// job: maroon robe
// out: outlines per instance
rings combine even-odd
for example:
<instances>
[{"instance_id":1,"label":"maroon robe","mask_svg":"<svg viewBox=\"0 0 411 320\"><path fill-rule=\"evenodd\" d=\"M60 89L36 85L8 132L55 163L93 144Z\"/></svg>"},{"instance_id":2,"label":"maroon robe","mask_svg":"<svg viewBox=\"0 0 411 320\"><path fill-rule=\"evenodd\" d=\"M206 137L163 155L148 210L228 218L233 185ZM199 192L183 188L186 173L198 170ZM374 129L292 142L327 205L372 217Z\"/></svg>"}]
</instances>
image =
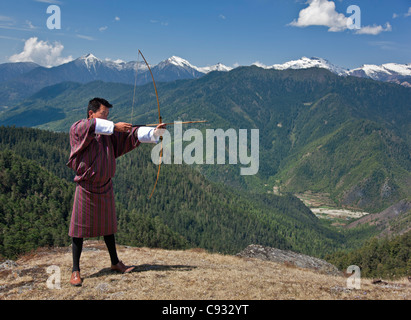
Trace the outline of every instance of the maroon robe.
<instances>
[{"instance_id":1,"label":"maroon robe","mask_svg":"<svg viewBox=\"0 0 411 320\"><path fill-rule=\"evenodd\" d=\"M115 132L111 135L101 135L95 133L96 123L96 119L82 119L73 124L70 130L70 137L71 153L67 166L73 169L76 173L74 180L76 183L76 187L69 231L69 236L81 238L102 236L117 233L117 224L112 179L114 177L116 168L116 158L136 148L140 143L137 137L137 126L129 133L125 133Z\"/></svg>"}]
</instances>

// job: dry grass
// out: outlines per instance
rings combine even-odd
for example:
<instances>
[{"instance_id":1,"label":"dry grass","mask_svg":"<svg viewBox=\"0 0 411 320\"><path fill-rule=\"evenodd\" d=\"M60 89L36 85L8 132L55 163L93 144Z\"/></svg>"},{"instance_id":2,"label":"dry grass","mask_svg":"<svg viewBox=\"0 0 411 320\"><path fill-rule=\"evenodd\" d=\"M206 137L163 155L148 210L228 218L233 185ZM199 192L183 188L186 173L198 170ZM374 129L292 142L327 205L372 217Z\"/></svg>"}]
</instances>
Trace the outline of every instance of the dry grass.
<instances>
[{"instance_id":1,"label":"dry grass","mask_svg":"<svg viewBox=\"0 0 411 320\"><path fill-rule=\"evenodd\" d=\"M283 300L287 299L308 300L314 299L325 300L343 299L354 300L362 299L373 300L409 300L411 296L411 287L408 280L384 282L380 284L372 284L372 279L361 279L361 289L347 289L347 278L321 274L313 271L271 262L210 253L200 249L181 251L118 246L119 257L128 265L136 265L135 271L129 274L112 273L109 268L109 257L104 242L85 241L81 262L81 275L83 279L83 287L72 287L69 283L71 272L71 248L42 249L20 258L14 268L0 270L0 299L11 300L70 299L77 300L103 299L118 300L129 299L148 300L211 300L215 299L232 300ZM46 270L51 265L59 266L61 274L61 289L49 289L46 283L50 275Z\"/></svg>"}]
</instances>

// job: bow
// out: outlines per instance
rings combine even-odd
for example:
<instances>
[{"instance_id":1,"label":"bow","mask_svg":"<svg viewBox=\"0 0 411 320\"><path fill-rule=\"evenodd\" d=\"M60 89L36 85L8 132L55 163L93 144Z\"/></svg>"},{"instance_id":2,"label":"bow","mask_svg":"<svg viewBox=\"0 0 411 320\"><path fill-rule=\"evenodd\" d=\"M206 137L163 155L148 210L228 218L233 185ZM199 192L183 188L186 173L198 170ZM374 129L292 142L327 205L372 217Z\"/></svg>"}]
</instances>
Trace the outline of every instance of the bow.
<instances>
[{"instance_id":1,"label":"bow","mask_svg":"<svg viewBox=\"0 0 411 320\"><path fill-rule=\"evenodd\" d=\"M158 113L158 123L152 124L132 125L133 127L140 126L157 126L162 123L162 116L161 118L159 99L157 90L153 74L150 67L141 51L139 49L138 51L139 55L142 57L151 75L155 92L157 101ZM150 200L152 196L156 187L159 177L162 160L163 154L163 138L161 135L159 138L161 142L161 147L160 152L159 163L156 180L153 188L151 193L149 197ZM133 113L133 109L135 100L135 93L137 81L137 79L138 61L137 64L134 89L133 97L132 110ZM180 124L185 123L199 123L208 122L206 121L200 120L202 121L192 121L180 122ZM175 123L167 123L164 125L172 125Z\"/></svg>"},{"instance_id":2,"label":"bow","mask_svg":"<svg viewBox=\"0 0 411 320\"><path fill-rule=\"evenodd\" d=\"M162 122L162 116L161 118L159 99L157 90L153 74L150 67L141 51L139 49L138 51L139 53L142 57L151 75L155 92L157 101L158 113L158 121L160 125ZM156 180L153 188L151 193L149 197L149 199L151 199L157 184L160 172L162 160L163 152L163 138L161 135L159 138L161 142L161 145L159 162Z\"/></svg>"}]
</instances>

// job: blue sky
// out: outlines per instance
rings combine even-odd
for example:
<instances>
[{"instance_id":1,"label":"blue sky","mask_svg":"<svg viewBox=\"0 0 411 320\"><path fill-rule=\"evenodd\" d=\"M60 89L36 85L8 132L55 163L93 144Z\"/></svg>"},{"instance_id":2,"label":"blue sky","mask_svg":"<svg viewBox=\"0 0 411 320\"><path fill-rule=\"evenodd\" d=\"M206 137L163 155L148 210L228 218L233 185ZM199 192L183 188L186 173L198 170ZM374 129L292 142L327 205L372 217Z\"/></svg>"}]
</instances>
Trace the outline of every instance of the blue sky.
<instances>
[{"instance_id":1,"label":"blue sky","mask_svg":"<svg viewBox=\"0 0 411 320\"><path fill-rule=\"evenodd\" d=\"M138 48L142 51L149 63L155 64L173 55L179 56L200 67L211 65L220 62L228 66L249 65L257 61L266 65L284 62L306 56L322 57L337 65L348 68L359 67L363 64L411 63L411 0L334 0L212 0L168 1L82 0L2 0L0 4L0 63L12 61L32 61L45 65L56 65L92 52L97 58L128 61L137 60ZM51 14L46 14L47 7L54 4L61 8L61 29L48 29L46 23ZM346 11L350 5L357 5L361 12L361 29L350 29L346 27L346 20L352 15Z\"/></svg>"}]
</instances>

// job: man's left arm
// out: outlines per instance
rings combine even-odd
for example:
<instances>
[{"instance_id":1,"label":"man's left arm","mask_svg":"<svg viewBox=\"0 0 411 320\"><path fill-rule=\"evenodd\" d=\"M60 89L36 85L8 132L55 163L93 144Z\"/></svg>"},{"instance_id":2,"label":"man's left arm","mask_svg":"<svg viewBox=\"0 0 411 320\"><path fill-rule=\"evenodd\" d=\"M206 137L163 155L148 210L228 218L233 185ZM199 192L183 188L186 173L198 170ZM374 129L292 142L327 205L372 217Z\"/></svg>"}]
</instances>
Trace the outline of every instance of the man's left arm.
<instances>
[{"instance_id":1,"label":"man's left arm","mask_svg":"<svg viewBox=\"0 0 411 320\"><path fill-rule=\"evenodd\" d=\"M95 133L103 135L111 135L115 132L127 133L131 133L131 132L135 134L135 130L132 130L132 125L124 122L115 123L111 121L97 118L96 121L96 126ZM161 136L164 132L164 129L160 128L157 131L160 131L157 133L156 128L150 127L146 127L142 126L136 128L137 134L137 140L143 143L158 143L160 134Z\"/></svg>"},{"instance_id":2,"label":"man's left arm","mask_svg":"<svg viewBox=\"0 0 411 320\"><path fill-rule=\"evenodd\" d=\"M132 125L124 122L115 123L111 121L103 119L96 119L96 134L107 135L111 135L112 141L114 145L115 156L116 158L134 149L141 143L158 143L160 135L164 134L165 126L158 125L157 128L149 127L136 127L132 128Z\"/></svg>"}]
</instances>

